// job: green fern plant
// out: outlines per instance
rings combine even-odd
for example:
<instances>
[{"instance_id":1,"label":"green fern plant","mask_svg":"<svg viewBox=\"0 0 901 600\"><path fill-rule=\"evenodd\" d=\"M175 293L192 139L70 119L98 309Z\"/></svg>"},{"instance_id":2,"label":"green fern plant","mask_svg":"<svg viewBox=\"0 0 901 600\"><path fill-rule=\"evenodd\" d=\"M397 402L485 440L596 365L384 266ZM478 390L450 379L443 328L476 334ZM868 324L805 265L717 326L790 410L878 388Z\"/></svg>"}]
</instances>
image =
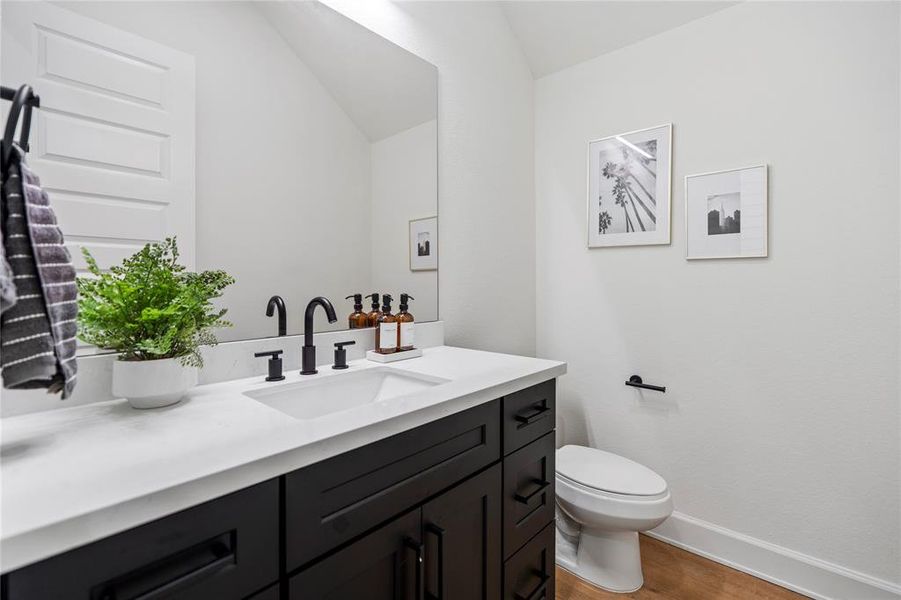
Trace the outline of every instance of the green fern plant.
<instances>
[{"instance_id":1,"label":"green fern plant","mask_svg":"<svg viewBox=\"0 0 901 600\"><path fill-rule=\"evenodd\" d=\"M203 363L199 348L203 344L215 345L217 341L212 329L232 326L224 317L228 310L216 308L210 300L221 296L223 290L236 281L222 269L198 273L189 272L178 262L179 254L175 237L159 243L151 243L107 272L102 271L86 247L82 249L91 276L78 277L79 305L78 325L79 338L85 342L121 353L120 360L135 361L176 358L185 366L203 367Z\"/></svg>"}]
</instances>

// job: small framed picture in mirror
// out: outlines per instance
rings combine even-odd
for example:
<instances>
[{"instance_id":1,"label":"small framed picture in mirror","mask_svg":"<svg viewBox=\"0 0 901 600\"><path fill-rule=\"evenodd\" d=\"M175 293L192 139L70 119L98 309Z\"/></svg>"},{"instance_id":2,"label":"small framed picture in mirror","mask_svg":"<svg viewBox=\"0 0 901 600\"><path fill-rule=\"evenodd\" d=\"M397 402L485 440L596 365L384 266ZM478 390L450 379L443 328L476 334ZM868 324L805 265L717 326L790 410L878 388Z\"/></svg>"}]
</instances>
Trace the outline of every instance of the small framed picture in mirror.
<instances>
[{"instance_id":1,"label":"small framed picture in mirror","mask_svg":"<svg viewBox=\"0 0 901 600\"><path fill-rule=\"evenodd\" d=\"M685 180L687 249L687 259L741 258L746 257L766 257L768 244L767 221L768 204L767 165L757 165L748 167L687 176Z\"/></svg>"},{"instance_id":2,"label":"small framed picture in mirror","mask_svg":"<svg viewBox=\"0 0 901 600\"><path fill-rule=\"evenodd\" d=\"M425 271L438 270L438 234L437 217L429 217L420 219L410 220L409 226L410 271Z\"/></svg>"}]
</instances>

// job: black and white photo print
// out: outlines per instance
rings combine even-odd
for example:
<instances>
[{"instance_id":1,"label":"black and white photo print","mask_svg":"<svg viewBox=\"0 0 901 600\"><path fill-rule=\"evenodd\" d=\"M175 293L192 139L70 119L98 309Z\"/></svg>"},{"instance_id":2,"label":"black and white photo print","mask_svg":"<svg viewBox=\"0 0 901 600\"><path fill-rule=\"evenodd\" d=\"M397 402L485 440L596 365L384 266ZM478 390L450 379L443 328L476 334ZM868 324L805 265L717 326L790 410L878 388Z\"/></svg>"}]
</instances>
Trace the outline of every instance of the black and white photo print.
<instances>
[{"instance_id":1,"label":"black and white photo print","mask_svg":"<svg viewBox=\"0 0 901 600\"><path fill-rule=\"evenodd\" d=\"M720 194L712 194L707 197L708 213L708 235L737 234L741 231L740 191Z\"/></svg>"},{"instance_id":2,"label":"black and white photo print","mask_svg":"<svg viewBox=\"0 0 901 600\"><path fill-rule=\"evenodd\" d=\"M425 257L430 256L430 234L428 231L417 233L417 256L421 257Z\"/></svg>"},{"instance_id":3,"label":"black and white photo print","mask_svg":"<svg viewBox=\"0 0 901 600\"><path fill-rule=\"evenodd\" d=\"M757 257L767 256L767 165L751 167L686 176L685 180L687 259Z\"/></svg>"},{"instance_id":4,"label":"black and white photo print","mask_svg":"<svg viewBox=\"0 0 901 600\"><path fill-rule=\"evenodd\" d=\"M423 271L436 270L438 265L437 250L437 216L422 219L410 220L409 225L410 253L410 271Z\"/></svg>"},{"instance_id":5,"label":"black and white photo print","mask_svg":"<svg viewBox=\"0 0 901 600\"><path fill-rule=\"evenodd\" d=\"M664 126L617 135L589 142L588 247L596 247L669 243L671 144L671 125Z\"/></svg>"}]
</instances>

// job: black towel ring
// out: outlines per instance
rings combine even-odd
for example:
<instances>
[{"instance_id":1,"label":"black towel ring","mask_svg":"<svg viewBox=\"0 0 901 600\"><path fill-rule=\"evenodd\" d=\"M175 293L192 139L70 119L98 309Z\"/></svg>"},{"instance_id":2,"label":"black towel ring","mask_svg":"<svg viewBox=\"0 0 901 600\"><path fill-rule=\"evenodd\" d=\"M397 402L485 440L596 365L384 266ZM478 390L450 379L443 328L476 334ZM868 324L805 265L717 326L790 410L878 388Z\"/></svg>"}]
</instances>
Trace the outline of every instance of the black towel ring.
<instances>
[{"instance_id":1,"label":"black towel ring","mask_svg":"<svg viewBox=\"0 0 901 600\"><path fill-rule=\"evenodd\" d=\"M40 107L40 100L29 85L25 84L14 91L10 88L2 87L2 99L13 101L6 123L2 145L2 163L4 171L12 155L12 148L16 129L20 115L24 109L19 145L27 152L29 148L28 144L31 122L31 112L33 107Z\"/></svg>"}]
</instances>

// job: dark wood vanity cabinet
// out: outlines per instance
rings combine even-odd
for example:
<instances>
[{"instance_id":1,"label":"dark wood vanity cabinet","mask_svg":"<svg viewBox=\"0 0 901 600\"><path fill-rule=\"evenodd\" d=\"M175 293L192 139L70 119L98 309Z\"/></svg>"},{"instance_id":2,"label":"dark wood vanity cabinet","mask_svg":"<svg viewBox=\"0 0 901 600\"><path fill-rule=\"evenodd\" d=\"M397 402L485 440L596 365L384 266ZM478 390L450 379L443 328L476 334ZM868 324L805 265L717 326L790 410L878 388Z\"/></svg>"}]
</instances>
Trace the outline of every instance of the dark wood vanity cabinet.
<instances>
[{"instance_id":1,"label":"dark wood vanity cabinet","mask_svg":"<svg viewBox=\"0 0 901 600\"><path fill-rule=\"evenodd\" d=\"M554 384L551 380L248 488L4 575L2 595L10 600L84 599L89 600L146 600L168 598L235 600L317 600L334 599L399 600L552 600L554 585Z\"/></svg>"}]
</instances>

